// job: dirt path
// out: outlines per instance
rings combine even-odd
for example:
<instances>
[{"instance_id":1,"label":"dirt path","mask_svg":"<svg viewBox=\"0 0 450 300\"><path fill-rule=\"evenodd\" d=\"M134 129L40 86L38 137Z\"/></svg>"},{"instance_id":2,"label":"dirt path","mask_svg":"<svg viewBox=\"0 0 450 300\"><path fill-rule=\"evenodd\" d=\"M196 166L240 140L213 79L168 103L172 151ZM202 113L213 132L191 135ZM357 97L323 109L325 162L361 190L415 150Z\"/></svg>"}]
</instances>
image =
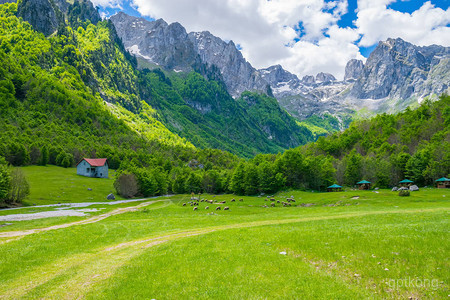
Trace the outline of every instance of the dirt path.
<instances>
[{"instance_id":1,"label":"dirt path","mask_svg":"<svg viewBox=\"0 0 450 300\"><path fill-rule=\"evenodd\" d=\"M329 216L308 217L291 219L277 219L215 226L188 230L139 239L105 247L86 252L71 255L45 265L29 269L21 276L4 283L0 287L0 298L14 299L22 297L33 296L33 294L45 295L44 298L82 299L91 291L97 288L98 284L114 275L117 269L127 264L130 260L143 254L148 248L180 239L195 236L231 229L249 228L263 226L287 224L323 220L370 216L384 214L405 214L412 213L442 211L442 207L435 209L416 209L396 211L382 211L358 212ZM136 206L128 209L137 209ZM152 204L148 201L147 205ZM48 289L49 285L53 288Z\"/></svg>"},{"instance_id":2,"label":"dirt path","mask_svg":"<svg viewBox=\"0 0 450 300\"><path fill-rule=\"evenodd\" d=\"M138 205L124 208L119 208L109 212L83 220L59 225L55 225L48 227L36 229L18 231L0 232L0 238L6 238L19 237L41 232L65 228L73 226L89 224L98 222L107 218L111 216L122 214L127 212L131 212L136 211L141 208L152 204L158 202L169 201L171 200L158 200L152 201L142 203Z\"/></svg>"}]
</instances>

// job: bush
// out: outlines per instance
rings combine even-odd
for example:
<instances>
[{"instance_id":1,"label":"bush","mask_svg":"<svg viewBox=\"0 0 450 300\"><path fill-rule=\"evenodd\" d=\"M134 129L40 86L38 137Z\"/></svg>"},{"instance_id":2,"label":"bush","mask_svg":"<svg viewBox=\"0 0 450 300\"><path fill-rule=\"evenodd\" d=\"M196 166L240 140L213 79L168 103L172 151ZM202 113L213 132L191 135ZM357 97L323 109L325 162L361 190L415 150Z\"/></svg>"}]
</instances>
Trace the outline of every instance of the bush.
<instances>
[{"instance_id":1,"label":"bush","mask_svg":"<svg viewBox=\"0 0 450 300\"><path fill-rule=\"evenodd\" d=\"M399 196L410 196L410 191L408 190L400 190L399 192Z\"/></svg>"},{"instance_id":2,"label":"bush","mask_svg":"<svg viewBox=\"0 0 450 300\"><path fill-rule=\"evenodd\" d=\"M6 199L10 188L10 184L11 178L7 165L5 161L1 156L0 159L0 201Z\"/></svg>"},{"instance_id":3,"label":"bush","mask_svg":"<svg viewBox=\"0 0 450 300\"><path fill-rule=\"evenodd\" d=\"M7 202L12 204L16 204L21 203L22 200L28 195L29 195L30 191L29 185L22 170L17 168L16 168L12 170L11 174L11 178L9 191L7 199Z\"/></svg>"},{"instance_id":4,"label":"bush","mask_svg":"<svg viewBox=\"0 0 450 300\"><path fill-rule=\"evenodd\" d=\"M130 198L134 196L138 193L138 185L136 177L134 174L124 173L123 173L118 176L114 183L114 186L118 194L126 198Z\"/></svg>"}]
</instances>

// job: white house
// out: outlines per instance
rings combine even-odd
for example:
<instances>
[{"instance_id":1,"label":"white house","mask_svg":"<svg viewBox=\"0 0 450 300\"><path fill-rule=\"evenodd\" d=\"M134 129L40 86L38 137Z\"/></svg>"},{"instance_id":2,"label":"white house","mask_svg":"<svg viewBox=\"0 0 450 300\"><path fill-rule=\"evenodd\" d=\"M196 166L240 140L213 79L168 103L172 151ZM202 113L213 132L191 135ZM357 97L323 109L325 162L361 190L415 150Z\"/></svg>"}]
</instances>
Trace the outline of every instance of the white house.
<instances>
[{"instance_id":1,"label":"white house","mask_svg":"<svg viewBox=\"0 0 450 300\"><path fill-rule=\"evenodd\" d=\"M80 175L88 177L104 178L108 178L108 166L107 159L105 158L93 159L83 158L77 165L77 174Z\"/></svg>"}]
</instances>

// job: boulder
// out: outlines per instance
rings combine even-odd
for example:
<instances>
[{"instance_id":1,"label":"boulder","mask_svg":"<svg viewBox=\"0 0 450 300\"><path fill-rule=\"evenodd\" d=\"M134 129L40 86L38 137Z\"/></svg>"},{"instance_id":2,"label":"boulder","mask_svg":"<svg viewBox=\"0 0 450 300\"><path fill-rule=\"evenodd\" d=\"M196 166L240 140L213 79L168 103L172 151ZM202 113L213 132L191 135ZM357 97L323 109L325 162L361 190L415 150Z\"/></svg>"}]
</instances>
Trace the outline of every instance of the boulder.
<instances>
[{"instance_id":1,"label":"boulder","mask_svg":"<svg viewBox=\"0 0 450 300\"><path fill-rule=\"evenodd\" d=\"M87 188L88 191L92 191L92 188Z\"/></svg>"},{"instance_id":2,"label":"boulder","mask_svg":"<svg viewBox=\"0 0 450 300\"><path fill-rule=\"evenodd\" d=\"M419 191L419 189L417 185L411 185L409 188L410 191Z\"/></svg>"},{"instance_id":3,"label":"boulder","mask_svg":"<svg viewBox=\"0 0 450 300\"><path fill-rule=\"evenodd\" d=\"M115 200L115 197L112 193L107 196L107 200Z\"/></svg>"},{"instance_id":4,"label":"boulder","mask_svg":"<svg viewBox=\"0 0 450 300\"><path fill-rule=\"evenodd\" d=\"M392 190L393 192L398 191L398 188L397 187L393 187Z\"/></svg>"}]
</instances>

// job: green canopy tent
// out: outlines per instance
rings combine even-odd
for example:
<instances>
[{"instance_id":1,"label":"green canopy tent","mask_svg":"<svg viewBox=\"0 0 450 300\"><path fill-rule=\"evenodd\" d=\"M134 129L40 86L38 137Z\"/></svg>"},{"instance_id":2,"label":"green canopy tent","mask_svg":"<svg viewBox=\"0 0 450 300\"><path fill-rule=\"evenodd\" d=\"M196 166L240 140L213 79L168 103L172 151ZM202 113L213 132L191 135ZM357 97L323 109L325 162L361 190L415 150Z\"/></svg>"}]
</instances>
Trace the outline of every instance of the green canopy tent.
<instances>
[{"instance_id":1,"label":"green canopy tent","mask_svg":"<svg viewBox=\"0 0 450 300\"><path fill-rule=\"evenodd\" d=\"M327 188L328 193L329 192L335 192L340 191L342 190L342 186L335 184L332 185Z\"/></svg>"},{"instance_id":2,"label":"green canopy tent","mask_svg":"<svg viewBox=\"0 0 450 300\"><path fill-rule=\"evenodd\" d=\"M413 181L406 179L403 180L399 182L400 186L404 186L407 187L412 186L410 185L414 182Z\"/></svg>"},{"instance_id":3,"label":"green canopy tent","mask_svg":"<svg viewBox=\"0 0 450 300\"><path fill-rule=\"evenodd\" d=\"M434 182L436 182L436 187L439 188L450 188L450 179L443 177L439 179L438 179Z\"/></svg>"},{"instance_id":4,"label":"green canopy tent","mask_svg":"<svg viewBox=\"0 0 450 300\"><path fill-rule=\"evenodd\" d=\"M371 182L370 182L366 180L363 180L356 183L357 184L359 189L362 190L369 190L371 185Z\"/></svg>"}]
</instances>

